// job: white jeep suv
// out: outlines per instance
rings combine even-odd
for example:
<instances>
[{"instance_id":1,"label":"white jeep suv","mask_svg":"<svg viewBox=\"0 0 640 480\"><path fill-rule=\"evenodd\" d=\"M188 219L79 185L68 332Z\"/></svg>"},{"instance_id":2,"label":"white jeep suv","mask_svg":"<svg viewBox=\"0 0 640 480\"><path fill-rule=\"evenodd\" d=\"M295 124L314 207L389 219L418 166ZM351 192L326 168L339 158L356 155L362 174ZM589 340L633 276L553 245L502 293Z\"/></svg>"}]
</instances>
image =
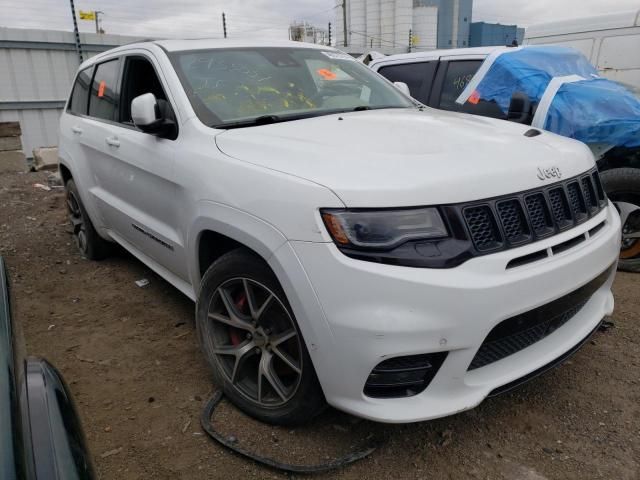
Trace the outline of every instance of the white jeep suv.
<instances>
[{"instance_id":1,"label":"white jeep suv","mask_svg":"<svg viewBox=\"0 0 640 480\"><path fill-rule=\"evenodd\" d=\"M69 211L80 250L89 258L103 258L111 241L118 243L196 302L198 336L217 383L239 408L262 420L282 424L304 422L328 404L356 415L384 422L408 422L436 418L474 407L489 395L504 391L558 363L578 348L614 308L611 290L620 243L620 218L603 193L591 152L578 142L513 123L434 110L418 105L370 69L335 49L292 42L261 44L206 40L170 40L127 45L96 56L82 64L60 123L60 169L66 184Z\"/></svg>"}]
</instances>

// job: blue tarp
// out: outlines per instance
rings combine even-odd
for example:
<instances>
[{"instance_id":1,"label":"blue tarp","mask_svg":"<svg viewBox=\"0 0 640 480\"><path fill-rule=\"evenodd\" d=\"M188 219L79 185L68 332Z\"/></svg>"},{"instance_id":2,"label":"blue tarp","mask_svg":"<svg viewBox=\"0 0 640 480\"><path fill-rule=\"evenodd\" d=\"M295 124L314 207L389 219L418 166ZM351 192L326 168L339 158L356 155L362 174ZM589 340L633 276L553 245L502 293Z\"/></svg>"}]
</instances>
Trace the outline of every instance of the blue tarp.
<instances>
[{"instance_id":1,"label":"blue tarp","mask_svg":"<svg viewBox=\"0 0 640 480\"><path fill-rule=\"evenodd\" d=\"M562 84L553 98L546 115L542 120L545 129L590 144L601 143L618 146L631 147L640 147L640 100L620 84L600 77L597 71L581 53L571 48L548 46L518 48L490 57L485 61L486 67L480 69L458 101L466 100L469 96L487 101L495 101L506 114L513 92L525 92L534 104L538 105L552 80L558 77L580 76L585 79Z\"/></svg>"}]
</instances>

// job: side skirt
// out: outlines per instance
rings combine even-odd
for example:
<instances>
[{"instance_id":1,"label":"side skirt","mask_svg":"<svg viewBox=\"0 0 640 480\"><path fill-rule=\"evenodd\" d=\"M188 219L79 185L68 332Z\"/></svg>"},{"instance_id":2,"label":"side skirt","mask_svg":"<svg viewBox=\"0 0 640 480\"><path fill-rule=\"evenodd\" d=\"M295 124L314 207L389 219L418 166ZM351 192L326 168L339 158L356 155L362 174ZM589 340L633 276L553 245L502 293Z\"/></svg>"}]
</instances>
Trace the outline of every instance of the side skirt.
<instances>
[{"instance_id":1,"label":"side skirt","mask_svg":"<svg viewBox=\"0 0 640 480\"><path fill-rule=\"evenodd\" d=\"M113 231L109 230L108 233L110 237L124 248L139 260L190 299L195 302L197 299L193 286L180 278L137 249L131 244Z\"/></svg>"}]
</instances>

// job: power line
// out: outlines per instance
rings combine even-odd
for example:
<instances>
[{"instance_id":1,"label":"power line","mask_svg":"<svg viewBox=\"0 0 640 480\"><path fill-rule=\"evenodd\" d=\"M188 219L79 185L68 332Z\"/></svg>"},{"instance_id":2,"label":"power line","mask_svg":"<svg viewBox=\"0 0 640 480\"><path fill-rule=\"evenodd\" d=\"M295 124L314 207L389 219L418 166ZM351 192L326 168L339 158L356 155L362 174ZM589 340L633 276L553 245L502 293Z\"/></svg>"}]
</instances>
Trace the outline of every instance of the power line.
<instances>
[{"instance_id":1,"label":"power line","mask_svg":"<svg viewBox=\"0 0 640 480\"><path fill-rule=\"evenodd\" d=\"M399 44L391 40L387 40L379 37L368 35L365 33L352 30L349 30L349 33L354 33L370 39L376 40L382 43L386 43L391 45L392 46L402 47L404 48L409 46L406 44Z\"/></svg>"},{"instance_id":2,"label":"power line","mask_svg":"<svg viewBox=\"0 0 640 480\"><path fill-rule=\"evenodd\" d=\"M318 12L314 14L308 15L304 15L304 17L305 19L317 17L318 16L327 13L340 7L340 5L336 5L328 9Z\"/></svg>"}]
</instances>

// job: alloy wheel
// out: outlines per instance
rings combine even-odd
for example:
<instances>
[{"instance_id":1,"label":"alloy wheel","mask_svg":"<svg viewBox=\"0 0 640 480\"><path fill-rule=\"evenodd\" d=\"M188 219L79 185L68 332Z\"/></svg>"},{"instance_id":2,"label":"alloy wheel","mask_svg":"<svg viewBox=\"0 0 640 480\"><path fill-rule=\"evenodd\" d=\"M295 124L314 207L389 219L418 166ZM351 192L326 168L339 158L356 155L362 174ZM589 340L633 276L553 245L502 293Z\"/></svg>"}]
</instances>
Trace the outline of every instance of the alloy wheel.
<instances>
[{"instance_id":1,"label":"alloy wheel","mask_svg":"<svg viewBox=\"0 0 640 480\"><path fill-rule=\"evenodd\" d=\"M237 392L253 403L262 407L278 407L288 402L295 394L302 378L303 358L301 339L290 313L278 296L264 285L249 278L238 277L226 281L216 289L208 306L207 317L203 331L205 347L216 361L225 378Z\"/></svg>"},{"instance_id":2,"label":"alloy wheel","mask_svg":"<svg viewBox=\"0 0 640 480\"><path fill-rule=\"evenodd\" d=\"M66 201L70 219L73 228L73 232L77 247L81 252L85 252L87 247L87 238L85 222L79 202L74 192L68 191Z\"/></svg>"},{"instance_id":3,"label":"alloy wheel","mask_svg":"<svg viewBox=\"0 0 640 480\"><path fill-rule=\"evenodd\" d=\"M632 259L640 256L640 208L637 204L621 201L613 202L620 213L622 228L622 237L620 259Z\"/></svg>"}]
</instances>

